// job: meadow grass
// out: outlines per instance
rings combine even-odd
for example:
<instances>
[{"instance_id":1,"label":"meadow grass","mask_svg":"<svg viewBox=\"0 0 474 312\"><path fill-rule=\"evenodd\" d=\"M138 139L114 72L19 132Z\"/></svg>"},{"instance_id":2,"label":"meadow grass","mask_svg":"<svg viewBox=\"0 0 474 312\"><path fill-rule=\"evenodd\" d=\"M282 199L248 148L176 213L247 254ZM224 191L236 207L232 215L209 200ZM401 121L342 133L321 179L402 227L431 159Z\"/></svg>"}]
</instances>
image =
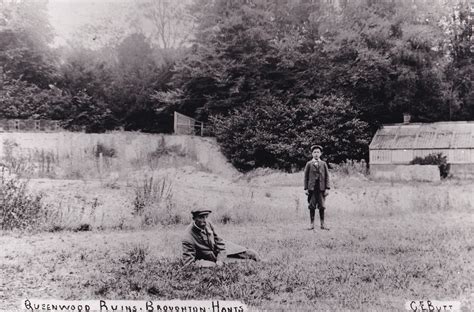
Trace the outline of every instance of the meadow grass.
<instances>
[{"instance_id":1,"label":"meadow grass","mask_svg":"<svg viewBox=\"0 0 474 312\"><path fill-rule=\"evenodd\" d=\"M43 193L45 215L35 232L2 232L0 236L2 283L9 286L0 297L6 308L16 307L18 300L28 297L60 299L237 299L256 309L272 311L402 310L406 300L463 300L467 310L472 309L474 233L472 182L446 181L438 183L414 183L372 182L360 173L360 166L353 170L346 166L334 173L334 186L327 200L327 222L332 231L306 231L308 216L306 199L301 186L302 173L289 174L271 171L259 171L231 180L187 166L156 167L156 163L146 169L114 171L121 165L111 158L110 167L104 166L90 177L84 168L82 179L30 181ZM231 262L222 268L210 269L182 268L180 261L180 237L190 219L190 210L198 207L214 210L210 217L224 238L256 250L266 261L257 263L245 261ZM96 173L105 174L105 178L90 180Z\"/></svg>"},{"instance_id":2,"label":"meadow grass","mask_svg":"<svg viewBox=\"0 0 474 312\"><path fill-rule=\"evenodd\" d=\"M41 199L44 204L44 218L35 224L39 230L75 230L85 224L89 225L91 229L133 229L137 230L158 225L187 224L191 209L200 208L212 209L215 222L225 224L260 224L282 222L293 219L301 221L308 219L307 201L301 186L287 186L263 184L257 184L253 181L230 182L214 175L187 167L181 169L163 170L136 173L135 177L129 176L127 181L116 179L109 183L98 180L94 181L68 180L30 180L31 190L41 194ZM328 213L334 211L365 216L391 216L403 213L438 212L448 211L470 212L474 204L474 197L471 191L473 184L450 181L438 183L384 183L359 180L357 184L349 178L334 179L335 186L327 199Z\"/></svg>"},{"instance_id":3,"label":"meadow grass","mask_svg":"<svg viewBox=\"0 0 474 312\"><path fill-rule=\"evenodd\" d=\"M9 236L0 237L2 244L8 239L14 243L23 242L5 249L6 259L11 256L11 261L2 261L2 268L6 274L5 282L14 281L4 296L18 297L20 288L23 296L71 299L131 299L135 300L196 299L240 300L255 309L271 311L386 311L403 310L404 302L412 299L439 300L463 300L467 311L472 308L473 272L473 243L474 225L469 213L451 210L449 214L437 212L406 212L393 216L363 216L359 214L334 211L329 215L330 231L306 231L306 222L290 219L285 222L274 222L263 224L220 224L216 227L224 238L257 250L266 262L242 261L229 262L223 268L207 269L183 268L180 261L180 236L184 229L183 225L156 227L147 231L68 233L59 237L48 233L32 236L13 238Z\"/></svg>"}]
</instances>

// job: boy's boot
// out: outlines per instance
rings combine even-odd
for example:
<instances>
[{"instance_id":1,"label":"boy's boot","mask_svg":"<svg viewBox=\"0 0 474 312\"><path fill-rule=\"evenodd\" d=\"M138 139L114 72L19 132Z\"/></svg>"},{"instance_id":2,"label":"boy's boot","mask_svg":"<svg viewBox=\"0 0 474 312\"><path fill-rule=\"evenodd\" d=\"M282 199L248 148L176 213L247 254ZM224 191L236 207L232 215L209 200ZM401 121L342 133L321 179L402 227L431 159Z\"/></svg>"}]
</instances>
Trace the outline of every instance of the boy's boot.
<instances>
[{"instance_id":1,"label":"boy's boot","mask_svg":"<svg viewBox=\"0 0 474 312\"><path fill-rule=\"evenodd\" d=\"M309 226L308 230L314 230L314 225L315 213L315 209L309 209L310 211L310 228Z\"/></svg>"},{"instance_id":2,"label":"boy's boot","mask_svg":"<svg viewBox=\"0 0 474 312\"><path fill-rule=\"evenodd\" d=\"M321 227L322 230L328 230L330 229L326 227L324 221L324 209L320 209L319 212L320 213Z\"/></svg>"}]
</instances>

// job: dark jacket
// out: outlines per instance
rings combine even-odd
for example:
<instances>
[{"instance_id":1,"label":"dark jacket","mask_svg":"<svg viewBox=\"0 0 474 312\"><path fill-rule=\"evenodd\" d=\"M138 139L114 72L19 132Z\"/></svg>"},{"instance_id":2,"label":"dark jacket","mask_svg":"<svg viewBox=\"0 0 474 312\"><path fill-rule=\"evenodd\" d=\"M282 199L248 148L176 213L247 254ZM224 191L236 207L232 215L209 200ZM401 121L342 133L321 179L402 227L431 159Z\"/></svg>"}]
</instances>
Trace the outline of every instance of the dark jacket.
<instances>
[{"instance_id":1,"label":"dark jacket","mask_svg":"<svg viewBox=\"0 0 474 312\"><path fill-rule=\"evenodd\" d=\"M328 168L327 163L321 160L318 161L318 165L313 158L312 160L308 161L305 167L304 176L304 190L308 190L313 191L315 188L315 183L319 176L319 191L325 191L326 189L330 189L330 181Z\"/></svg>"},{"instance_id":2,"label":"dark jacket","mask_svg":"<svg viewBox=\"0 0 474 312\"><path fill-rule=\"evenodd\" d=\"M206 260L215 262L219 260L221 261L226 257L224 241L218 236L210 222L207 222L206 228L202 229L196 226L194 222L186 228L186 231L182 241L183 252L182 256L184 265L188 265L192 264L198 260Z\"/></svg>"}]
</instances>

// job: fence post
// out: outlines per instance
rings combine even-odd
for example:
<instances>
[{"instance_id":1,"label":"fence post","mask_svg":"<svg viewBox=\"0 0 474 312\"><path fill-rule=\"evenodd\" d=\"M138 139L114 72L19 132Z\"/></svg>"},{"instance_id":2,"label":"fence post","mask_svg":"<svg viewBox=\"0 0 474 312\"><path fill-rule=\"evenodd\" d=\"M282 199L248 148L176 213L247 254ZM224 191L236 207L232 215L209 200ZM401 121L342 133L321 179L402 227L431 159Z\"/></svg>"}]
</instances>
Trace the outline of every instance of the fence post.
<instances>
[{"instance_id":1,"label":"fence post","mask_svg":"<svg viewBox=\"0 0 474 312\"><path fill-rule=\"evenodd\" d=\"M102 175L103 169L102 171L103 167L103 154L101 151L99 154L99 174Z\"/></svg>"},{"instance_id":2,"label":"fence post","mask_svg":"<svg viewBox=\"0 0 474 312\"><path fill-rule=\"evenodd\" d=\"M201 124L201 138L203 135L204 124L202 121Z\"/></svg>"},{"instance_id":3,"label":"fence post","mask_svg":"<svg viewBox=\"0 0 474 312\"><path fill-rule=\"evenodd\" d=\"M177 134L177 114L175 110L174 115L174 134Z\"/></svg>"}]
</instances>

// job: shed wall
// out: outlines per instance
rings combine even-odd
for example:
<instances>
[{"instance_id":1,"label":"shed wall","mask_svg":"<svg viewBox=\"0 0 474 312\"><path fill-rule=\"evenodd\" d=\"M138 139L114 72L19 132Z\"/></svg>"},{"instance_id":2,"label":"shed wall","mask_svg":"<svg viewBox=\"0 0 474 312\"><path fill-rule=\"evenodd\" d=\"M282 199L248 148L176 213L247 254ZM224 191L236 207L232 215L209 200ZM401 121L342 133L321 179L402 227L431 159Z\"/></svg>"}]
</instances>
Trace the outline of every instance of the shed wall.
<instances>
[{"instance_id":1,"label":"shed wall","mask_svg":"<svg viewBox=\"0 0 474 312\"><path fill-rule=\"evenodd\" d=\"M464 179L474 179L474 163L469 164L450 164L449 175L455 178ZM370 164L370 171L371 175L376 177L386 175L387 177L396 176L397 168L403 167L401 165L393 164ZM409 167L408 165L405 167Z\"/></svg>"},{"instance_id":2,"label":"shed wall","mask_svg":"<svg viewBox=\"0 0 474 312\"><path fill-rule=\"evenodd\" d=\"M416 157L425 157L431 154L436 154L441 153L447 157L447 162L454 164L474 164L474 149L463 148L465 149L416 149L410 150L406 149L380 150L370 150L369 153L370 164L407 164Z\"/></svg>"},{"instance_id":3,"label":"shed wall","mask_svg":"<svg viewBox=\"0 0 474 312\"><path fill-rule=\"evenodd\" d=\"M457 178L466 179L474 179L474 164L451 164L450 167L450 175Z\"/></svg>"},{"instance_id":4,"label":"shed wall","mask_svg":"<svg viewBox=\"0 0 474 312\"><path fill-rule=\"evenodd\" d=\"M410 162L414 157L414 152L413 150L409 150L406 149L402 150L393 150L391 151L392 157L392 163L399 164L406 164Z\"/></svg>"}]
</instances>

